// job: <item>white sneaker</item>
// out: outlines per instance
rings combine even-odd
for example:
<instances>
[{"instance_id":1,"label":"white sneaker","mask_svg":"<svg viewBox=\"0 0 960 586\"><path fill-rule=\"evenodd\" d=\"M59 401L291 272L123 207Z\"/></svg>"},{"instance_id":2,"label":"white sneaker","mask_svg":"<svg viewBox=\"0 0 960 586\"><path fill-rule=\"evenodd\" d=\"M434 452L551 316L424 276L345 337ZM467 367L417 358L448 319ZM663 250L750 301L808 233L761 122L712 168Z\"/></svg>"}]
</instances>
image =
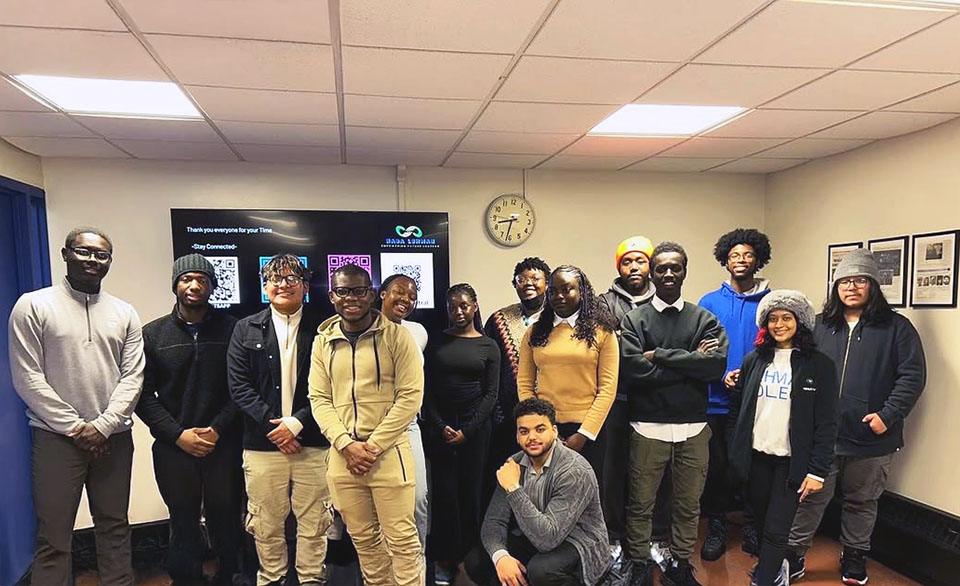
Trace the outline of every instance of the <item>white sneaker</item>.
<instances>
[{"instance_id":1,"label":"white sneaker","mask_svg":"<svg viewBox=\"0 0 960 586\"><path fill-rule=\"evenodd\" d=\"M669 544L665 542L652 542L650 548L651 557L654 561L660 567L661 571L665 571L670 565L673 560L672 554L669 548Z\"/></svg>"}]
</instances>

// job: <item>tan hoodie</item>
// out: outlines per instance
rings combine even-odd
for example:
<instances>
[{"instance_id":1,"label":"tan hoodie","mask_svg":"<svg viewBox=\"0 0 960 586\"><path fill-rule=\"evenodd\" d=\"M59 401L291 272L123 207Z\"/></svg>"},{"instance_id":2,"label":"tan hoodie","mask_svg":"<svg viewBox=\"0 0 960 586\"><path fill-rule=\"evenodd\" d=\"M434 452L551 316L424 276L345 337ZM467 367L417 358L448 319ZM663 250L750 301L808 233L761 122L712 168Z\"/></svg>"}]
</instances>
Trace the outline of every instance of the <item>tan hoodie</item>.
<instances>
[{"instance_id":1,"label":"tan hoodie","mask_svg":"<svg viewBox=\"0 0 960 586\"><path fill-rule=\"evenodd\" d=\"M366 441L382 451L407 441L407 430L420 408L423 394L423 371L420 351L411 334L403 327L392 322L377 311L374 323L358 340L355 349L341 330L342 317L334 316L321 324L313 344L309 380L309 397L314 417L324 435L338 451L355 441Z\"/></svg>"}]
</instances>

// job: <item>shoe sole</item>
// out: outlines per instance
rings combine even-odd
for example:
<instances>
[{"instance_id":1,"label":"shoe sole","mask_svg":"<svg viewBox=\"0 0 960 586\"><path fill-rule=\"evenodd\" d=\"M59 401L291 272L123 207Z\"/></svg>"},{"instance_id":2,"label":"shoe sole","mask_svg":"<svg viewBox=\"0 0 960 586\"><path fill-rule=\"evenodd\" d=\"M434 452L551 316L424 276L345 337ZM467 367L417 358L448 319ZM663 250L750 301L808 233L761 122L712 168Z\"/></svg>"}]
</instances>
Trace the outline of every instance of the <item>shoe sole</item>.
<instances>
[{"instance_id":1,"label":"shoe sole","mask_svg":"<svg viewBox=\"0 0 960 586\"><path fill-rule=\"evenodd\" d=\"M865 577L862 581L855 578L849 578L844 576L841 581L848 586L863 586L867 583L869 578Z\"/></svg>"},{"instance_id":2,"label":"shoe sole","mask_svg":"<svg viewBox=\"0 0 960 586\"><path fill-rule=\"evenodd\" d=\"M792 583L801 579L805 576L805 568L795 573L790 574L789 578L791 583Z\"/></svg>"}]
</instances>

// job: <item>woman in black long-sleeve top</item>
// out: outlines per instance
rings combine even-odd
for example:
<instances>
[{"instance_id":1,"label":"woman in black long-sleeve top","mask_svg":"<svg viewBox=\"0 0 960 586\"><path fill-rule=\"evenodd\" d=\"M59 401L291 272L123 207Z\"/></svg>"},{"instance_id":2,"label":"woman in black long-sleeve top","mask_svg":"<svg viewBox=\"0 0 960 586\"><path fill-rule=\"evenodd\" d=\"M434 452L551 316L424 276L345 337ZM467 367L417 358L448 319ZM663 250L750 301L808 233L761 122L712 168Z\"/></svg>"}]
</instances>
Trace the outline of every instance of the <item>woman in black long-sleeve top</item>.
<instances>
[{"instance_id":1,"label":"woman in black long-sleeve top","mask_svg":"<svg viewBox=\"0 0 960 586\"><path fill-rule=\"evenodd\" d=\"M451 286L446 295L448 316L451 326L436 339L432 337L426 353L426 376L424 414L426 418L425 445L432 464L432 520L429 546L432 558L437 560L436 584L452 583L456 567L469 549L478 542L484 507L482 501L482 477L492 429L491 414L497 399L499 380L500 351L495 342L483 334L476 293L468 283Z\"/></svg>"},{"instance_id":2,"label":"woman in black long-sleeve top","mask_svg":"<svg viewBox=\"0 0 960 586\"><path fill-rule=\"evenodd\" d=\"M788 534L798 505L809 493L821 490L832 463L837 431L836 407L838 387L835 365L830 358L815 349L813 340L814 310L808 299L799 291L779 290L766 295L757 309L757 323L760 328L755 350L745 358L741 368L728 374L724 382L732 388L729 422L736 427L730 433L729 459L735 478L747 484L747 494L753 506L760 543L759 562L754 570L752 584L759 586L781 585L787 582L790 567L784 560Z\"/></svg>"}]
</instances>

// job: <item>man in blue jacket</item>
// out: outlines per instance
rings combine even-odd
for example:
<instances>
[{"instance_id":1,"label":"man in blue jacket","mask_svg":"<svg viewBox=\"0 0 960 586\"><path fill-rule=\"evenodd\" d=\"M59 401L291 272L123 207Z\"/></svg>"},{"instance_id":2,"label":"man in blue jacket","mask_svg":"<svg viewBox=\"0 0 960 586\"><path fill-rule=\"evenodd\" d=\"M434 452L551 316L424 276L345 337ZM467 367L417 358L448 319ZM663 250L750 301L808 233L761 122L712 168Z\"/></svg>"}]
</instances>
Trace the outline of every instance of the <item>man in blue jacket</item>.
<instances>
[{"instance_id":1,"label":"man in blue jacket","mask_svg":"<svg viewBox=\"0 0 960 586\"><path fill-rule=\"evenodd\" d=\"M755 320L757 308L761 300L770 290L768 280L757 278L756 273L768 263L771 257L771 248L768 236L754 229L739 228L720 236L714 248L715 259L729 272L730 278L721 284L720 288L703 296L698 304L712 313L720 320L729 339L726 372L739 369L744 358L752 349L758 330ZM701 557L708 561L718 560L726 550L726 516L731 502L731 485L729 481L726 432L730 398L729 391L721 380L710 382L707 420L712 432L707 479L701 500L701 515L708 520L708 532L701 549ZM756 535L749 514L745 517L743 547L748 553L757 553Z\"/></svg>"}]
</instances>

